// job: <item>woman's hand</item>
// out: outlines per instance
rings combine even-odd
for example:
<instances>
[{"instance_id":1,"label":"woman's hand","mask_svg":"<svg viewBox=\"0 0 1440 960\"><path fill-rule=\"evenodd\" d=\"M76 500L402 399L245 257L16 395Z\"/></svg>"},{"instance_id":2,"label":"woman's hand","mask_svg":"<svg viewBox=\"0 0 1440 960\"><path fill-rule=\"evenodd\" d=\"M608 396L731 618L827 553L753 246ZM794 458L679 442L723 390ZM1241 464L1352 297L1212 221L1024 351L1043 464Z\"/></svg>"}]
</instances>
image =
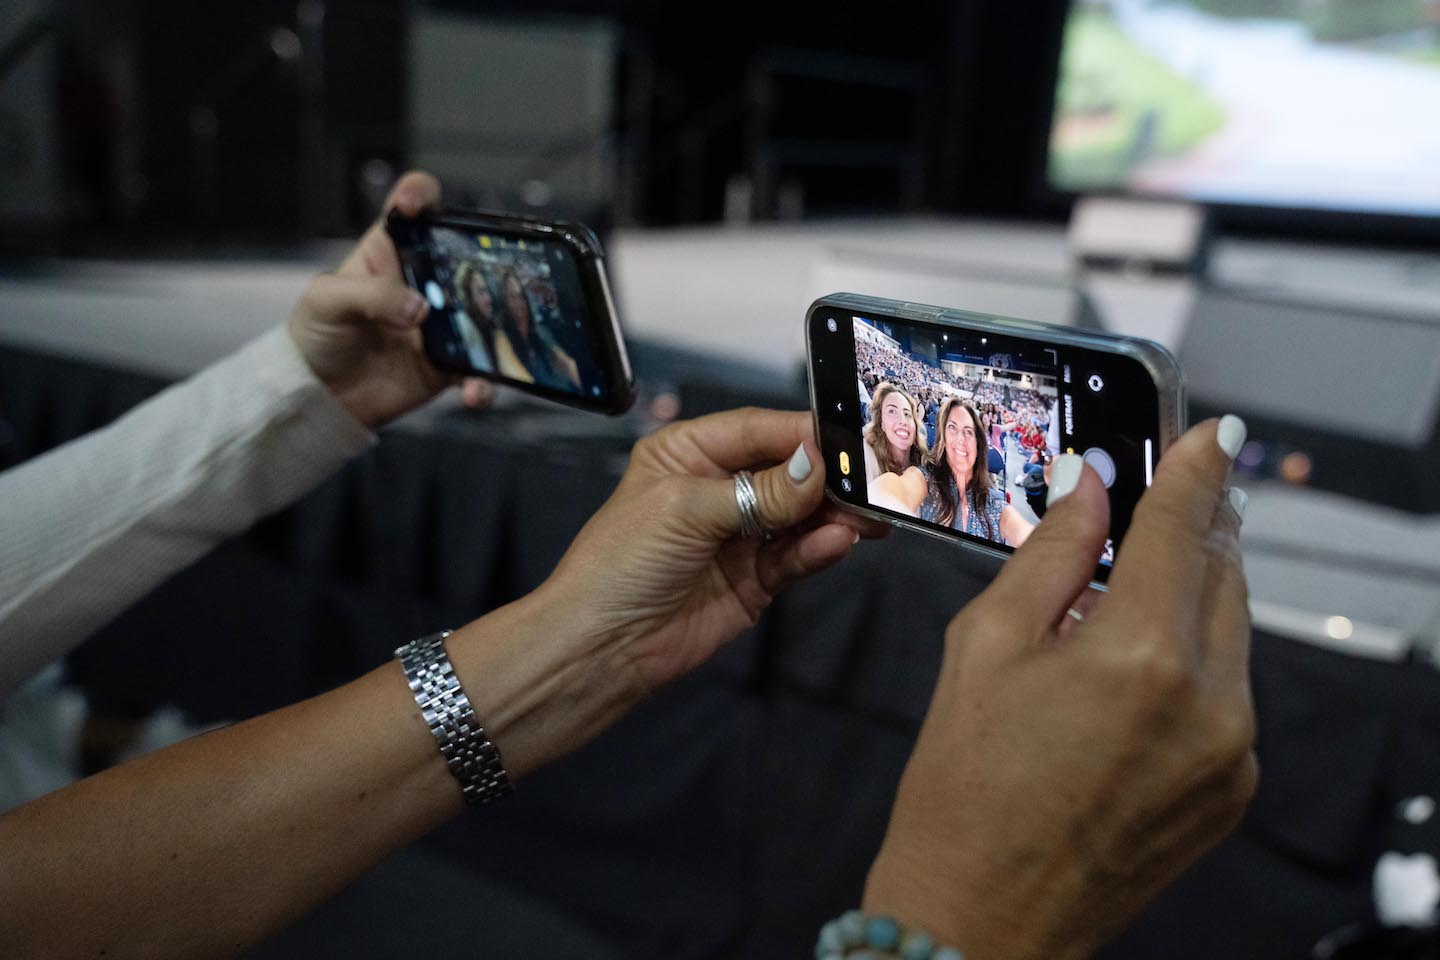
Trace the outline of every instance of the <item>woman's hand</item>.
<instances>
[{"instance_id":1,"label":"woman's hand","mask_svg":"<svg viewBox=\"0 0 1440 960\"><path fill-rule=\"evenodd\" d=\"M808 414L746 409L673 424L638 442L616 491L583 528L550 577L536 591L458 630L447 642L456 671L512 776L521 776L588 741L657 687L697 666L755 622L777 593L797 578L832 565L848 553L860 536L880 536L889 528L823 507L824 473ZM767 542L741 539L733 472L751 468L760 517L777 536Z\"/></svg>"},{"instance_id":2,"label":"woman's hand","mask_svg":"<svg viewBox=\"0 0 1440 960\"><path fill-rule=\"evenodd\" d=\"M589 633L622 654L642 695L694 667L755 622L779 591L796 579L828 567L846 555L861 535L880 536L887 527L827 508L823 509L824 471L808 413L745 409L674 424L638 442L615 494L580 532L546 587L572 597ZM753 470L760 517L777 535L769 542L742 540L733 474L740 469Z\"/></svg>"},{"instance_id":3,"label":"woman's hand","mask_svg":"<svg viewBox=\"0 0 1440 960\"><path fill-rule=\"evenodd\" d=\"M1167 454L1137 510L1105 595L1087 588L1109 527L1107 495L1096 475L1071 456L1057 462L1051 490L1074 490L1058 500L992 586L957 616L947 632L945 661L925 724L901 782L886 839L867 882L865 906L927 929L976 960L1083 957L1124 926L1155 894L1235 827L1258 781L1247 661L1250 626L1237 537L1244 494L1226 495L1231 459L1243 440L1243 423L1228 417L1222 431L1213 420L1193 428Z\"/></svg>"},{"instance_id":4,"label":"woman's hand","mask_svg":"<svg viewBox=\"0 0 1440 960\"><path fill-rule=\"evenodd\" d=\"M288 322L290 334L311 369L358 421L373 429L422 404L461 379L432 366L423 353L420 325L430 309L422 296L405 285L395 248L384 226L384 217L393 208L410 217L439 204L441 186L429 173L411 172L400 178L388 196L381 217L370 227L336 273L318 276L303 293ZM484 406L494 392L488 382L473 378L464 382L462 397L467 406Z\"/></svg>"},{"instance_id":5,"label":"woman's hand","mask_svg":"<svg viewBox=\"0 0 1440 960\"><path fill-rule=\"evenodd\" d=\"M902 474L882 473L870 481L868 490L870 503L875 506L880 506L913 516L917 515L927 493L927 482L924 474L918 467L910 466Z\"/></svg>"},{"instance_id":6,"label":"woman's hand","mask_svg":"<svg viewBox=\"0 0 1440 960\"><path fill-rule=\"evenodd\" d=\"M557 345L551 345L551 352L552 363L561 376L577 390L582 389L582 384L578 364L565 350Z\"/></svg>"},{"instance_id":7,"label":"woman's hand","mask_svg":"<svg viewBox=\"0 0 1440 960\"><path fill-rule=\"evenodd\" d=\"M1023 545L1037 526L1024 518L1014 506L1007 504L1001 511L1000 522L1000 532L1006 543L1011 546L1017 548Z\"/></svg>"}]
</instances>

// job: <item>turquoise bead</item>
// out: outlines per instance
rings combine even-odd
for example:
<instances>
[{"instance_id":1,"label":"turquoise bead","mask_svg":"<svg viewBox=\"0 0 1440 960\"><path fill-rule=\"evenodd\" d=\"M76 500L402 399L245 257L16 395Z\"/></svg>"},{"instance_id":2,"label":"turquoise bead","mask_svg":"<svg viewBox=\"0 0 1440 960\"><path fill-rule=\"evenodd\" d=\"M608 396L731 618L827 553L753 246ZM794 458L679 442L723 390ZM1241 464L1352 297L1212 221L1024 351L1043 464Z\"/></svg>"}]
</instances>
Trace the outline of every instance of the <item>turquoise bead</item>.
<instances>
[{"instance_id":1,"label":"turquoise bead","mask_svg":"<svg viewBox=\"0 0 1440 960\"><path fill-rule=\"evenodd\" d=\"M897 922L891 917L871 917L866 924L866 939L870 947L876 950L892 952L896 949L900 938L900 928Z\"/></svg>"},{"instance_id":2,"label":"turquoise bead","mask_svg":"<svg viewBox=\"0 0 1440 960\"><path fill-rule=\"evenodd\" d=\"M934 942L928 934L922 931L912 931L905 936L901 944L900 953L901 960L932 960L932 952L934 948Z\"/></svg>"},{"instance_id":3,"label":"turquoise bead","mask_svg":"<svg viewBox=\"0 0 1440 960\"><path fill-rule=\"evenodd\" d=\"M866 933L866 918L861 910L849 910L837 920L846 948L860 947L865 941Z\"/></svg>"},{"instance_id":4,"label":"turquoise bead","mask_svg":"<svg viewBox=\"0 0 1440 960\"><path fill-rule=\"evenodd\" d=\"M815 957L820 960L827 956L834 954L844 954L846 950L846 945L841 934L839 922L833 920L823 925L819 933L815 949Z\"/></svg>"},{"instance_id":5,"label":"turquoise bead","mask_svg":"<svg viewBox=\"0 0 1440 960\"><path fill-rule=\"evenodd\" d=\"M949 947L945 947L935 950L930 960L965 960L964 956L959 950Z\"/></svg>"}]
</instances>

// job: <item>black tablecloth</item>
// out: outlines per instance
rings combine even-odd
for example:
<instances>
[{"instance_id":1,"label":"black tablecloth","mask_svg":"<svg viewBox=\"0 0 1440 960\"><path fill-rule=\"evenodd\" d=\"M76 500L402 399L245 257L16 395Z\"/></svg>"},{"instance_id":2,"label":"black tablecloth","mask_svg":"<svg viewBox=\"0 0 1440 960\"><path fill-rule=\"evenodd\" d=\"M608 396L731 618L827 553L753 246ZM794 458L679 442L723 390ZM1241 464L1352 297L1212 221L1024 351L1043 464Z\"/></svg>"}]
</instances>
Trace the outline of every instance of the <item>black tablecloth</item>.
<instances>
[{"instance_id":1,"label":"black tablecloth","mask_svg":"<svg viewBox=\"0 0 1440 960\"><path fill-rule=\"evenodd\" d=\"M898 534L780 597L756 628L579 751L524 780L514 800L456 820L424 840L414 855L443 863L503 896L477 896L471 909L475 931L503 931L505 943L544 943L543 917L563 917L597 955L786 958L809 955L818 924L856 903L935 678L944 624L984 585L945 544ZM641 417L616 423L558 410L523 409L499 415L445 417L427 432L392 428L379 446L296 505L173 578L70 656L70 673L102 710L137 713L172 702L201 722L245 717L326 689L386 660L395 645L424 631L461 623L528 590L548 573L575 531L611 491ZM1440 852L1436 822L1412 826L1394 817L1396 804L1414 794L1440 795L1440 676L1417 667L1372 663L1257 634L1253 664L1263 771L1260 792L1242 829L1188 873L1104 953L1105 958L1305 957L1319 936L1369 917L1370 868L1383 849ZM14 463L105 422L162 385L154 380L14 350L0 353L0 463ZM678 390L690 413L746 400L799 406L800 390L677 352L638 349L635 356L645 388ZM328 925L383 924L396 937L425 932L425 919L403 909L377 916L377 892L364 885L301 927L310 939L278 940L265 956L306 955Z\"/></svg>"}]
</instances>

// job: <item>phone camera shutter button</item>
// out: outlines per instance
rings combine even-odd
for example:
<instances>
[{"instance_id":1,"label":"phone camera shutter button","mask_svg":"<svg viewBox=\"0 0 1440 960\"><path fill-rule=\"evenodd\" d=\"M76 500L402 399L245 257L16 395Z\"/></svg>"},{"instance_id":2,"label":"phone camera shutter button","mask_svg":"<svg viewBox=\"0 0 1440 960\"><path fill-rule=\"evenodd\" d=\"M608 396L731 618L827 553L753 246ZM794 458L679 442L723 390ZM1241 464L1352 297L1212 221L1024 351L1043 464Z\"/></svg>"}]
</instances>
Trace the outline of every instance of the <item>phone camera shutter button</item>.
<instances>
[{"instance_id":1,"label":"phone camera shutter button","mask_svg":"<svg viewBox=\"0 0 1440 960\"><path fill-rule=\"evenodd\" d=\"M1104 449L1093 447L1086 450L1083 454L1083 460L1094 469L1107 489L1112 486L1116 478L1116 467L1112 457Z\"/></svg>"}]
</instances>

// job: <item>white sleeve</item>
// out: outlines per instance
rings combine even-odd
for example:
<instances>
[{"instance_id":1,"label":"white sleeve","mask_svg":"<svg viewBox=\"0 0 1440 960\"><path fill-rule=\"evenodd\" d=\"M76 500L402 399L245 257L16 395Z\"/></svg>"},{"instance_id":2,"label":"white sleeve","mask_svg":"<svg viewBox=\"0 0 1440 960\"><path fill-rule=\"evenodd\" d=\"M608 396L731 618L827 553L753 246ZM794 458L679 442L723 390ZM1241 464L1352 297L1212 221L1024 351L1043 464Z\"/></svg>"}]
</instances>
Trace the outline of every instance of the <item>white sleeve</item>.
<instances>
[{"instance_id":1,"label":"white sleeve","mask_svg":"<svg viewBox=\"0 0 1440 960\"><path fill-rule=\"evenodd\" d=\"M164 391L110 425L0 474L0 698L10 693L45 664L61 656L169 576L261 518L293 502L376 440L314 376L283 326L268 333L191 378Z\"/></svg>"}]
</instances>

